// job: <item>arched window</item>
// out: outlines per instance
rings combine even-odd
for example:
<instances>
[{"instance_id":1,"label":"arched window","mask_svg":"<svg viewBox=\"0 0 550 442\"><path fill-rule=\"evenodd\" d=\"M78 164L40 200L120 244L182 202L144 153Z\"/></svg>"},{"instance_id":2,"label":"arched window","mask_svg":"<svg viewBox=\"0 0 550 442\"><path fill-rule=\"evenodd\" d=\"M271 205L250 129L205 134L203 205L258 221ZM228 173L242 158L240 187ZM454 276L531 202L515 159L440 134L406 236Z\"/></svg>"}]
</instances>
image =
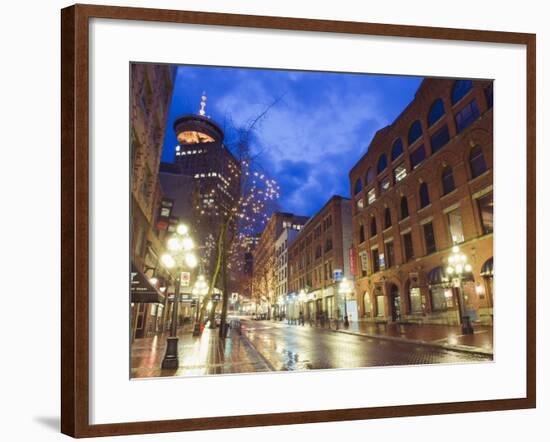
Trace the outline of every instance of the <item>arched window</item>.
<instances>
[{"instance_id":1,"label":"arched window","mask_svg":"<svg viewBox=\"0 0 550 442\"><path fill-rule=\"evenodd\" d=\"M422 129L420 121L416 120L411 126L409 130L408 137L408 144L410 145L412 144L421 137L422 133Z\"/></svg>"},{"instance_id":2,"label":"arched window","mask_svg":"<svg viewBox=\"0 0 550 442\"><path fill-rule=\"evenodd\" d=\"M376 219L377 218L373 217L371 219L370 229L370 233L371 237L377 235L377 228Z\"/></svg>"},{"instance_id":3,"label":"arched window","mask_svg":"<svg viewBox=\"0 0 550 442\"><path fill-rule=\"evenodd\" d=\"M485 172L487 168L483 152L480 146L476 146L470 151L469 160L471 174L472 178L476 178Z\"/></svg>"},{"instance_id":4,"label":"arched window","mask_svg":"<svg viewBox=\"0 0 550 442\"><path fill-rule=\"evenodd\" d=\"M373 168L369 168L366 174L365 182L365 186L367 186L373 182L374 178L374 173L372 169Z\"/></svg>"},{"instance_id":5,"label":"arched window","mask_svg":"<svg viewBox=\"0 0 550 442\"><path fill-rule=\"evenodd\" d=\"M393 161L399 157L403 152L403 146L401 138L398 138L393 144L391 152L391 160Z\"/></svg>"},{"instance_id":6,"label":"arched window","mask_svg":"<svg viewBox=\"0 0 550 442\"><path fill-rule=\"evenodd\" d=\"M360 191L361 193L362 187L362 183L361 178L358 178L355 184L354 191L354 195L357 195Z\"/></svg>"},{"instance_id":7,"label":"arched window","mask_svg":"<svg viewBox=\"0 0 550 442\"><path fill-rule=\"evenodd\" d=\"M420 187L419 191L420 201L420 207L423 208L429 205L430 204L430 200L429 196L428 187L426 182L423 182Z\"/></svg>"},{"instance_id":8,"label":"arched window","mask_svg":"<svg viewBox=\"0 0 550 442\"><path fill-rule=\"evenodd\" d=\"M360 225L359 228L359 243L363 243L365 240L365 233L363 225Z\"/></svg>"},{"instance_id":9,"label":"arched window","mask_svg":"<svg viewBox=\"0 0 550 442\"><path fill-rule=\"evenodd\" d=\"M408 202L406 196L404 196L401 198L400 205L401 219L405 219L410 216L409 215Z\"/></svg>"},{"instance_id":10,"label":"arched window","mask_svg":"<svg viewBox=\"0 0 550 442\"><path fill-rule=\"evenodd\" d=\"M386 229L390 227L391 227L392 224L391 213L389 208L386 208L384 214L384 228Z\"/></svg>"},{"instance_id":11,"label":"arched window","mask_svg":"<svg viewBox=\"0 0 550 442\"><path fill-rule=\"evenodd\" d=\"M431 107L428 116L428 126L430 127L436 122L444 115L445 111L443 101L439 98L434 101L434 102Z\"/></svg>"},{"instance_id":12,"label":"arched window","mask_svg":"<svg viewBox=\"0 0 550 442\"><path fill-rule=\"evenodd\" d=\"M442 172L442 179L443 195L445 195L451 192L455 189L455 185L454 180L452 167L448 165L446 166L445 166Z\"/></svg>"},{"instance_id":13,"label":"arched window","mask_svg":"<svg viewBox=\"0 0 550 442\"><path fill-rule=\"evenodd\" d=\"M451 95L451 99L452 105L456 103L468 93L472 89L473 85L472 80L457 80L454 84L452 90Z\"/></svg>"},{"instance_id":14,"label":"arched window","mask_svg":"<svg viewBox=\"0 0 550 442\"><path fill-rule=\"evenodd\" d=\"M383 154L379 157L377 165L377 174L379 174L384 171L387 167L387 159L385 154Z\"/></svg>"}]
</instances>

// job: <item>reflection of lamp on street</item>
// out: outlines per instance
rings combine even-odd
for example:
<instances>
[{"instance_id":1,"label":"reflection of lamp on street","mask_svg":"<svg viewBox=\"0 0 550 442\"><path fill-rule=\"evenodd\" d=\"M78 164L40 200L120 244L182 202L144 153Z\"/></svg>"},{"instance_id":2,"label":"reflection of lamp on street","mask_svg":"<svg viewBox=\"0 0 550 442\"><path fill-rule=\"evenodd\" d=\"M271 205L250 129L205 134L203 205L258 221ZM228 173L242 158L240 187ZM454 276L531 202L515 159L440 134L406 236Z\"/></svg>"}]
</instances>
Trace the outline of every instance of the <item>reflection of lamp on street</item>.
<instances>
[{"instance_id":1,"label":"reflection of lamp on street","mask_svg":"<svg viewBox=\"0 0 550 442\"><path fill-rule=\"evenodd\" d=\"M161 256L161 263L168 269L176 268L176 280L171 323L170 335L167 339L167 343L166 352L162 364L162 369L176 369L178 366L178 343L177 330L178 308L181 284L181 274L184 267L193 268L197 266L197 258L189 252L194 246L191 240L188 236L188 228L183 224L179 224L176 229L176 233L167 240L166 247L172 253L166 253Z\"/></svg>"},{"instance_id":2,"label":"reflection of lamp on street","mask_svg":"<svg viewBox=\"0 0 550 442\"><path fill-rule=\"evenodd\" d=\"M353 289L350 282L348 281L346 277L343 277L342 281L340 283L339 289L339 293L343 295L344 297L344 323L345 327L349 327L349 322L347 310L347 295L352 293Z\"/></svg>"},{"instance_id":3,"label":"reflection of lamp on street","mask_svg":"<svg viewBox=\"0 0 550 442\"><path fill-rule=\"evenodd\" d=\"M455 245L452 248L452 253L448 259L448 265L446 272L449 276L453 278L454 285L458 290L457 298L458 302L460 322L463 334L473 334L473 328L470 321L470 317L465 315L463 286L463 275L466 273L471 273L472 269L471 265L467 263L467 259L465 255L460 253L459 247Z\"/></svg>"},{"instance_id":4,"label":"reflection of lamp on street","mask_svg":"<svg viewBox=\"0 0 550 442\"><path fill-rule=\"evenodd\" d=\"M208 293L208 285L205 278L203 274L199 274L192 290L193 297L196 301L196 312L195 323L193 332L193 336L197 336L200 335L199 310L199 305L202 297Z\"/></svg>"}]
</instances>

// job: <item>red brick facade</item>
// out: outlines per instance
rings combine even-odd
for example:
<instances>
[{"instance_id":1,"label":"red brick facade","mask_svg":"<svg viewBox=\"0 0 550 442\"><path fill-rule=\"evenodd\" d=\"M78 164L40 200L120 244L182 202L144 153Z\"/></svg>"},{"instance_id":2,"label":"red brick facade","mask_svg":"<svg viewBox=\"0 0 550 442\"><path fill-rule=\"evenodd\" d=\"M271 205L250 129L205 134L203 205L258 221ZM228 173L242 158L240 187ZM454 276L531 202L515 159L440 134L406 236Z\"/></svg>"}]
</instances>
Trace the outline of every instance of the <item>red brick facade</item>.
<instances>
[{"instance_id":1,"label":"red brick facade","mask_svg":"<svg viewBox=\"0 0 550 442\"><path fill-rule=\"evenodd\" d=\"M425 79L414 99L393 124L378 131L364 156L349 173L353 208L353 243L358 265L355 286L360 317L374 320L455 323L458 319L456 302L452 291L437 284L429 275L432 270L441 267L444 273L453 242L451 233L455 234L456 241L472 268L473 281L464 283L465 306L481 321L492 322L492 280L493 235L492 230L493 139L492 81L456 82L452 80ZM483 225L481 214L481 205L490 208ZM440 98L445 112L437 112L438 105L434 104ZM402 153L393 145L399 138L402 144ZM416 140L414 135L419 121L421 133ZM450 219L455 220L455 230L451 232ZM421 156L420 146L424 146L425 158ZM411 250L409 239L412 243L412 256L406 256ZM402 206L407 203L408 215ZM376 266L376 252L380 266ZM363 272L362 263L367 267Z\"/></svg>"}]
</instances>

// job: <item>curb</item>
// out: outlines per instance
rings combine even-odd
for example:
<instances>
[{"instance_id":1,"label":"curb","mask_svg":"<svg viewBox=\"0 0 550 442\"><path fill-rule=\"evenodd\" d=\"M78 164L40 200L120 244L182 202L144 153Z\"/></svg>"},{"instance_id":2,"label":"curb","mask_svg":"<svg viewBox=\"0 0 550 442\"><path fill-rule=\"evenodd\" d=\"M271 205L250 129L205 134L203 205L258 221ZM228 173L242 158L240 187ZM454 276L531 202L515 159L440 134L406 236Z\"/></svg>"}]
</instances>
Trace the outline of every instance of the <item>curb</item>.
<instances>
[{"instance_id":1,"label":"curb","mask_svg":"<svg viewBox=\"0 0 550 442\"><path fill-rule=\"evenodd\" d=\"M474 354L482 356L489 356L493 357L493 352L477 347L466 346L438 343L428 341L409 339L390 336L378 335L369 334L344 330L331 330L336 333L341 333L358 336L391 341L431 347L466 353Z\"/></svg>"}]
</instances>

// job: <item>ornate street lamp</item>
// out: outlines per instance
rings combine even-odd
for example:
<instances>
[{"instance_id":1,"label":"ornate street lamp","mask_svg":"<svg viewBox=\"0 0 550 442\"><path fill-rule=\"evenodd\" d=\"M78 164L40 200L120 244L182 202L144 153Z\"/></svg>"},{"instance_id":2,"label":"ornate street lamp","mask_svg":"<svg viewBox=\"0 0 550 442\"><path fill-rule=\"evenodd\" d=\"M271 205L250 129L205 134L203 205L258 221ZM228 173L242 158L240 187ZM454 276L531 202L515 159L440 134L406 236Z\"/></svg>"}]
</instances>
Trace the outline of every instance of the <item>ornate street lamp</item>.
<instances>
[{"instance_id":1,"label":"ornate street lamp","mask_svg":"<svg viewBox=\"0 0 550 442\"><path fill-rule=\"evenodd\" d=\"M463 254L460 253L460 248L456 245L452 247L452 252L448 259L448 265L446 271L447 275L453 279L453 285L458 291L457 297L458 303L460 322L463 334L472 334L474 333L470 318L471 317L465 315L463 285L463 280L464 274L471 273L472 267L467 261L467 257Z\"/></svg>"},{"instance_id":2,"label":"ornate street lamp","mask_svg":"<svg viewBox=\"0 0 550 442\"><path fill-rule=\"evenodd\" d=\"M166 253L161 256L161 263L168 269L175 269L176 273L175 284L175 291L174 295L170 335L167 339L167 343L166 352L162 364L162 369L176 369L178 366L178 343L177 330L178 308L181 285L181 274L184 268L194 268L198 263L197 257L190 251L194 248L194 244L188 233L188 228L183 224L179 224L176 229L176 233L169 238L166 243L166 247L170 253Z\"/></svg>"},{"instance_id":3,"label":"ornate street lamp","mask_svg":"<svg viewBox=\"0 0 550 442\"><path fill-rule=\"evenodd\" d=\"M348 278L344 277L340 283L339 288L339 293L344 296L344 323L345 327L349 327L349 322L347 310L347 295L352 293L353 289L351 283L346 279Z\"/></svg>"}]
</instances>

